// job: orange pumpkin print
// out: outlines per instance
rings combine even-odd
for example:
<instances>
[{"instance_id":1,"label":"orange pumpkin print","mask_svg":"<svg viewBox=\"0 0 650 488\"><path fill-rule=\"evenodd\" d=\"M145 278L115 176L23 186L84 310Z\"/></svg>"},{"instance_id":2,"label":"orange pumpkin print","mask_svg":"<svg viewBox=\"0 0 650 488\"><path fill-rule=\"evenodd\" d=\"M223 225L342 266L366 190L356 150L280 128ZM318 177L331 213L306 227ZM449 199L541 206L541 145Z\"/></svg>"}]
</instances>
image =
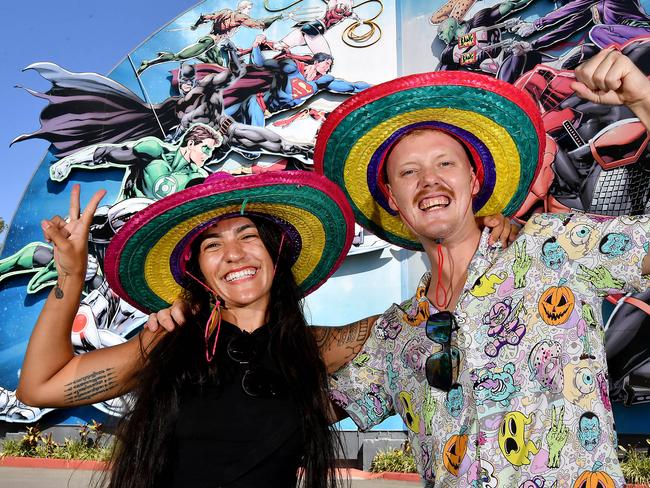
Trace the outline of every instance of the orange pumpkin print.
<instances>
[{"instance_id":1,"label":"orange pumpkin print","mask_svg":"<svg viewBox=\"0 0 650 488\"><path fill-rule=\"evenodd\" d=\"M590 472L589 470L583 472L576 480L572 488L616 488L615 482L610 475L605 472L600 470L602 466L601 462L597 461Z\"/></svg>"},{"instance_id":2,"label":"orange pumpkin print","mask_svg":"<svg viewBox=\"0 0 650 488\"><path fill-rule=\"evenodd\" d=\"M466 454L468 441L468 435L462 432L456 435L452 435L447 441L444 447L443 454L443 461L446 468L453 476L458 476L460 466Z\"/></svg>"},{"instance_id":3,"label":"orange pumpkin print","mask_svg":"<svg viewBox=\"0 0 650 488\"><path fill-rule=\"evenodd\" d=\"M575 298L573 292L567 286L553 286L542 292L538 305L538 310L541 317L547 324L554 326L560 325L566 322L569 318L575 306Z\"/></svg>"}]
</instances>

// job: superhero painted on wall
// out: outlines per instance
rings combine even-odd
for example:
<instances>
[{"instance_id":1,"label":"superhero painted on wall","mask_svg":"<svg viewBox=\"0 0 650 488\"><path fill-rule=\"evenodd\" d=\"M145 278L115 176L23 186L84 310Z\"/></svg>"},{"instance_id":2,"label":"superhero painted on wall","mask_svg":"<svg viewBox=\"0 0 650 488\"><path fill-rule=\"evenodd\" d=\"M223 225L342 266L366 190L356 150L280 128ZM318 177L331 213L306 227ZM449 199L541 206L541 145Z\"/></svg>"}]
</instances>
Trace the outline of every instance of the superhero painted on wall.
<instances>
[{"instance_id":1,"label":"superhero painted on wall","mask_svg":"<svg viewBox=\"0 0 650 488\"><path fill-rule=\"evenodd\" d=\"M573 0L531 21L523 20L530 13L531 1L508 0L474 12L456 9L456 15L450 14L443 19L440 15L435 15L436 20L441 19L437 27L437 37L447 45L442 51L432 48L435 56L440 60L437 69L472 70L494 75L506 81L512 82L538 64L551 65L558 69L572 69L601 49L614 44L621 45L637 37L646 36L650 33L650 18L637 0L629 2L618 0ZM570 48L558 55L557 48L561 51L570 45L570 40L578 35L584 36L572 53ZM465 20L460 14L468 15ZM516 12L520 17L512 16Z\"/></svg>"},{"instance_id":2,"label":"superhero painted on wall","mask_svg":"<svg viewBox=\"0 0 650 488\"><path fill-rule=\"evenodd\" d=\"M183 84L190 89L182 95L171 97L159 104L149 104L125 87L108 78L92 73L71 73L52 63L39 63L29 66L53 84L47 93L31 92L49 101L49 105L41 112L41 128L33 133L20 136L13 141L18 142L33 138L46 139L52 143L58 157L65 157L89 146L97 144L113 144L136 140L149 136L154 136L174 142L193 124L201 123L217 129L221 134L224 141L215 157L217 161L225 158L230 150L241 152L254 151L301 157L306 161L310 160L313 144L295 143L285 140L277 134L262 127L243 124L224 113L224 90L241 75L243 69L238 56L233 56L230 68L208 74L199 81ZM254 79L261 79L257 72Z\"/></svg>"}]
</instances>

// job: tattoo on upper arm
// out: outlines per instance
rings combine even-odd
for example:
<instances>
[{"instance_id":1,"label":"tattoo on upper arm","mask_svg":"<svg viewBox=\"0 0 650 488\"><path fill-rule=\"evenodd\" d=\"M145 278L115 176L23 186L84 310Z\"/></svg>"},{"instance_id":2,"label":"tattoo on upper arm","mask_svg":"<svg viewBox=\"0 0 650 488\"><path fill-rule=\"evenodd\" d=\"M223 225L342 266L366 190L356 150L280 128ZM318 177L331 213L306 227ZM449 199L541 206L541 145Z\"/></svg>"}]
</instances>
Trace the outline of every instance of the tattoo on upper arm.
<instances>
[{"instance_id":1,"label":"tattoo on upper arm","mask_svg":"<svg viewBox=\"0 0 650 488\"><path fill-rule=\"evenodd\" d=\"M361 350L370 333L371 327L377 317L370 317L358 321L352 324L342 327L321 327L316 330L315 336L317 344L324 358L329 351L338 350L342 353L337 355L337 362L336 366L341 366L355 357Z\"/></svg>"},{"instance_id":2,"label":"tattoo on upper arm","mask_svg":"<svg viewBox=\"0 0 650 488\"><path fill-rule=\"evenodd\" d=\"M351 359L359 353L369 335L372 322L367 318L365 318L348 327L341 330L338 339L338 345L345 347L348 352L347 358Z\"/></svg>"},{"instance_id":3,"label":"tattoo on upper arm","mask_svg":"<svg viewBox=\"0 0 650 488\"><path fill-rule=\"evenodd\" d=\"M109 391L117 386L116 375L115 368L109 368L96 371L75 380L65 385L64 394L64 399L66 403L75 403L90 400L98 395Z\"/></svg>"},{"instance_id":4,"label":"tattoo on upper arm","mask_svg":"<svg viewBox=\"0 0 650 488\"><path fill-rule=\"evenodd\" d=\"M313 332L319 350L323 351L329 348L329 345L333 339L333 327L314 327Z\"/></svg>"}]
</instances>

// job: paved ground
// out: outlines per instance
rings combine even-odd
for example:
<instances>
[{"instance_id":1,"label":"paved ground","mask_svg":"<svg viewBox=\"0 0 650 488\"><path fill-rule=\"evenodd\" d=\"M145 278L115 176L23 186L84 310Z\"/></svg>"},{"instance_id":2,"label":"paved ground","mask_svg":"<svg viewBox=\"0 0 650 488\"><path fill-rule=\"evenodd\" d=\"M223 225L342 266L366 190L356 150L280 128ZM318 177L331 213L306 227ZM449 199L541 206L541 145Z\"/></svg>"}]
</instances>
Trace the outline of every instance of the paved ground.
<instances>
[{"instance_id":1,"label":"paved ground","mask_svg":"<svg viewBox=\"0 0 650 488\"><path fill-rule=\"evenodd\" d=\"M81 470L45 469L0 467L0 488L88 488L93 476L97 476L94 471ZM419 488L420 484L416 482L383 480L352 480L351 488Z\"/></svg>"}]
</instances>

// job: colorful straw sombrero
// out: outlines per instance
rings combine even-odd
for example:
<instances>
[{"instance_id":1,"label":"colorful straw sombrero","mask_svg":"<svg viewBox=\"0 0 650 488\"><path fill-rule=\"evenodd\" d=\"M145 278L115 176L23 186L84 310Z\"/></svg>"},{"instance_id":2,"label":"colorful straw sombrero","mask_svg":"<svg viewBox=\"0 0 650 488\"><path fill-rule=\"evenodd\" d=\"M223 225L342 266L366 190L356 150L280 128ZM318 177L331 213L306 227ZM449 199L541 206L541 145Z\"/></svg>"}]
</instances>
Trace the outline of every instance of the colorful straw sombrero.
<instances>
[{"instance_id":1,"label":"colorful straw sombrero","mask_svg":"<svg viewBox=\"0 0 650 488\"><path fill-rule=\"evenodd\" d=\"M155 202L132 217L113 238L107 250L105 269L109 285L121 297L139 309L151 312L167 307L178 297L190 279L185 273L186 253L193 239L204 230L225 217L243 215L264 217L278 224L285 234L284 246L289 245L293 260L292 269L297 283L305 296L319 287L343 261L351 244L354 231L353 214L341 190L321 175L303 171L283 171L240 177L226 177L221 173L210 175L203 183L181 191Z\"/></svg>"},{"instance_id":2,"label":"colorful straw sombrero","mask_svg":"<svg viewBox=\"0 0 650 488\"><path fill-rule=\"evenodd\" d=\"M540 113L529 95L509 84L484 75L467 72L442 71L407 76L374 86L346 100L329 115L319 131L314 158L315 168L343 189L351 204L358 222L383 239L406 248L421 249L421 245L390 207L379 180L380 172L387 154L394 143L407 132L420 128L435 128L448 133L463 143L472 155L481 187L473 203L476 215L504 214L511 215L521 206L529 191L543 153L545 138Z\"/></svg>"}]
</instances>

